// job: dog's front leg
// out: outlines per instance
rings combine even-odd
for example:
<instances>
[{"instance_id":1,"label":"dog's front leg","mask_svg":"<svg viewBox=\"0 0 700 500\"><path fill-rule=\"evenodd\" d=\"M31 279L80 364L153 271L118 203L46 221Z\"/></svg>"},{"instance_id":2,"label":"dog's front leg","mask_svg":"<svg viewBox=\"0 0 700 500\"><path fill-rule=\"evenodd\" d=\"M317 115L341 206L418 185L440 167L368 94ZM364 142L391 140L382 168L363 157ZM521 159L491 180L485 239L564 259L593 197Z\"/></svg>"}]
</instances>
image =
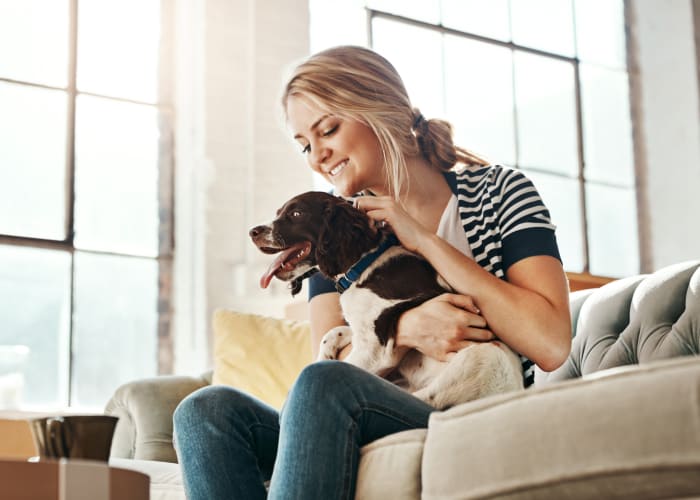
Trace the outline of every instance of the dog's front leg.
<instances>
[{"instance_id":1,"label":"dog's front leg","mask_svg":"<svg viewBox=\"0 0 700 500\"><path fill-rule=\"evenodd\" d=\"M396 354L394 347L394 341L390 340L388 344L383 346L377 342L366 343L358 340L358 336L355 334L354 341L358 343L354 345L350 353L343 361L359 367L375 375L382 377L386 376L395 369L402 358Z\"/></svg>"},{"instance_id":2,"label":"dog's front leg","mask_svg":"<svg viewBox=\"0 0 700 500\"><path fill-rule=\"evenodd\" d=\"M396 367L401 359L395 352L393 339L385 346L380 345L379 342L364 342L362 335L353 335L352 329L348 326L339 326L328 331L322 339L316 361L325 360L337 360L340 352L349 344L354 342L353 347L349 354L343 361L363 369L373 374L384 377ZM370 338L376 339L373 333Z\"/></svg>"},{"instance_id":3,"label":"dog's front leg","mask_svg":"<svg viewBox=\"0 0 700 500\"><path fill-rule=\"evenodd\" d=\"M321 341L318 355L316 361L327 360L336 360L342 349L352 342L352 332L349 326L340 326L338 327L334 327L325 334Z\"/></svg>"}]
</instances>

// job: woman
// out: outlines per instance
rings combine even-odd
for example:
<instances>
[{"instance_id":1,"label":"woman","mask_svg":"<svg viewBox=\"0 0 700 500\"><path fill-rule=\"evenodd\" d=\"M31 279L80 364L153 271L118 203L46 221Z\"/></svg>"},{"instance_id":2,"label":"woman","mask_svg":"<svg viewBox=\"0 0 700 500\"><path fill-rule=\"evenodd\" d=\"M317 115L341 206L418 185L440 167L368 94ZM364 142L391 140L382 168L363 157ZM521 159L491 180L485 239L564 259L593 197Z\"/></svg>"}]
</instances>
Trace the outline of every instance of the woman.
<instances>
[{"instance_id":1,"label":"woman","mask_svg":"<svg viewBox=\"0 0 700 500\"><path fill-rule=\"evenodd\" d=\"M449 123L424 117L411 104L399 75L388 61L371 50L359 47L338 47L318 53L298 66L285 88L283 99L288 125L312 169L331 182L340 196L367 194L358 198L357 206L375 220L386 222L406 248L423 255L452 286L456 293L441 295L400 316L396 343L403 350L415 349L443 361L473 343L499 339L522 355L526 386L532 381L532 364L551 371L563 363L570 350L570 323L567 285L549 215L530 181L519 171L488 164L477 156L453 144ZM271 478L268 498L311 499L353 498L360 447L378 438L407 429L426 427L431 407L390 383L345 363L324 360L304 369L290 392L281 415L254 398L229 387L207 387L187 397L177 409L174 420L177 446L187 492L191 499L265 498L265 481ZM317 275L311 279L309 303L314 350L326 330L343 323L338 296L333 285Z\"/></svg>"}]
</instances>

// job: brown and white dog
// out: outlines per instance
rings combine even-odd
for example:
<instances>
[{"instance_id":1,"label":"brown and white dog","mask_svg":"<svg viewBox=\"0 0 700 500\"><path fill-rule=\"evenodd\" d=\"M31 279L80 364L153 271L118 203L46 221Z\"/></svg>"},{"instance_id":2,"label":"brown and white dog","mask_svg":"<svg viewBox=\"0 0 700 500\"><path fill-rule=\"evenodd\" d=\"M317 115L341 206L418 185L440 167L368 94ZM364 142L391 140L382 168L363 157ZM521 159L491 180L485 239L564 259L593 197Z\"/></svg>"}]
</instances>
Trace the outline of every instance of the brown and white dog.
<instances>
[{"instance_id":1,"label":"brown and white dog","mask_svg":"<svg viewBox=\"0 0 700 500\"><path fill-rule=\"evenodd\" d=\"M502 342L494 341L474 344L460 351L447 362L439 362L413 349L401 358L395 348L396 326L399 317L403 312L447 291L449 287L426 260L400 246L395 237L372 222L367 215L355 208L347 200L322 192L306 192L291 199L277 212L277 216L270 224L253 227L249 233L256 246L264 253L278 254L259 282L266 289L273 277L292 282L292 294L301 290L301 280L318 270L345 289L340 298L343 315L348 325L331 329L323 338L318 359L336 359L338 352L351 341L353 346L345 361L381 376L392 373L409 392L438 409L442 409L492 394L516 390L523 387L522 365L519 357Z\"/></svg>"}]
</instances>

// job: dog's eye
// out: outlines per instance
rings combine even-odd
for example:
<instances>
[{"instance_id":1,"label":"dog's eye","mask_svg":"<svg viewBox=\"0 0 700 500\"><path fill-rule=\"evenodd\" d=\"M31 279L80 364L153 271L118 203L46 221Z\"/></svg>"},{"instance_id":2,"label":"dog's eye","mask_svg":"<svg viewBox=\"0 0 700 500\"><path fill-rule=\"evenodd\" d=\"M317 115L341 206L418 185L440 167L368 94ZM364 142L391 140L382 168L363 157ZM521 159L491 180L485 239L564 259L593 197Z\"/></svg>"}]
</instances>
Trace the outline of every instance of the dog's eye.
<instances>
[{"instance_id":1,"label":"dog's eye","mask_svg":"<svg viewBox=\"0 0 700 500\"><path fill-rule=\"evenodd\" d=\"M302 214L302 212L298 210L293 210L290 215L295 218L298 217L300 217Z\"/></svg>"}]
</instances>

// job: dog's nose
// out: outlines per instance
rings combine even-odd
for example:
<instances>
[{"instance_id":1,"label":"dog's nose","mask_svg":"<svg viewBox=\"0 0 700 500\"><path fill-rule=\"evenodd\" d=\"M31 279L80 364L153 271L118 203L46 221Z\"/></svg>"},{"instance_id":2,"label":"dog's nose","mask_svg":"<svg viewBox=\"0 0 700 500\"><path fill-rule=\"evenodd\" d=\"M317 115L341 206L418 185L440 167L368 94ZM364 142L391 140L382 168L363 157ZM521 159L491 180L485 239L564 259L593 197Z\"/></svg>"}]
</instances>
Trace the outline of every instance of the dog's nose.
<instances>
[{"instance_id":1,"label":"dog's nose","mask_svg":"<svg viewBox=\"0 0 700 500\"><path fill-rule=\"evenodd\" d=\"M260 226L253 227L249 232L249 236L253 238L258 236L259 235L265 230L265 226L259 225Z\"/></svg>"}]
</instances>

